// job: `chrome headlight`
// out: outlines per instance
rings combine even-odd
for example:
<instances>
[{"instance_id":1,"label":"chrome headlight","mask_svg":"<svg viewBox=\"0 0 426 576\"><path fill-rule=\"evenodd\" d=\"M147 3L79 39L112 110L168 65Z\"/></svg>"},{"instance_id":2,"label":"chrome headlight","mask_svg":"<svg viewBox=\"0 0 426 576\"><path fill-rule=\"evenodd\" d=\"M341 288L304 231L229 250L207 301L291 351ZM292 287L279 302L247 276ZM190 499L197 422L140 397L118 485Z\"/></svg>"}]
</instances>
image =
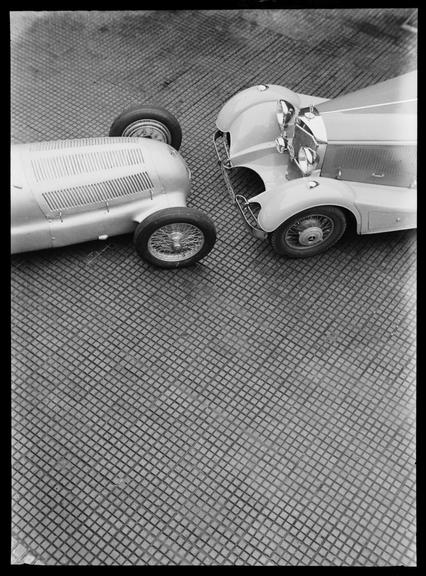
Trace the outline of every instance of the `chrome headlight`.
<instances>
[{"instance_id":1,"label":"chrome headlight","mask_svg":"<svg viewBox=\"0 0 426 576\"><path fill-rule=\"evenodd\" d=\"M284 131L287 125L290 121L294 115L295 111L294 107L288 102L282 99L277 102L276 115L278 123L280 127L281 131Z\"/></svg>"},{"instance_id":2,"label":"chrome headlight","mask_svg":"<svg viewBox=\"0 0 426 576\"><path fill-rule=\"evenodd\" d=\"M303 146L299 148L297 162L301 171L306 175L310 174L317 164L318 156L317 152L309 147Z\"/></svg>"},{"instance_id":3,"label":"chrome headlight","mask_svg":"<svg viewBox=\"0 0 426 576\"><path fill-rule=\"evenodd\" d=\"M280 136L275 139L275 145L278 152L282 154L283 153L287 150L288 144L288 143L284 137Z\"/></svg>"}]
</instances>

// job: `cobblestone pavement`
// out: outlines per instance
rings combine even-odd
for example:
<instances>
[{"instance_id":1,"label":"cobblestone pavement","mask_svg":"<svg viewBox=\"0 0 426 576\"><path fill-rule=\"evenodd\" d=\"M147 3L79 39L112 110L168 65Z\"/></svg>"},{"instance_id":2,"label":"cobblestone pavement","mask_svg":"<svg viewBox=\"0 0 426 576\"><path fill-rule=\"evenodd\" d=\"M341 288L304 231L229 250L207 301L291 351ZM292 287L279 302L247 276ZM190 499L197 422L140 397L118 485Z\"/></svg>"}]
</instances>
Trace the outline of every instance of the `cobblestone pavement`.
<instances>
[{"instance_id":1,"label":"cobblestone pavement","mask_svg":"<svg viewBox=\"0 0 426 576\"><path fill-rule=\"evenodd\" d=\"M415 565L415 387L416 231L345 238L324 255L303 261L279 259L267 244L251 237L230 202L216 162L212 139L215 118L223 102L242 86L267 82L285 85L297 91L333 97L416 68L417 40L414 30L402 26L414 11L410 9L273 10L11 13L12 142L106 135L113 117L130 104L151 102L166 106L181 120L184 138L181 150L193 173L193 192L188 203L209 212L219 231L215 249L194 268L171 271L155 269L137 258L130 236L14 256L11 263L12 395L12 563L91 565L159 564L186 565L313 565L376 566Z\"/></svg>"}]
</instances>

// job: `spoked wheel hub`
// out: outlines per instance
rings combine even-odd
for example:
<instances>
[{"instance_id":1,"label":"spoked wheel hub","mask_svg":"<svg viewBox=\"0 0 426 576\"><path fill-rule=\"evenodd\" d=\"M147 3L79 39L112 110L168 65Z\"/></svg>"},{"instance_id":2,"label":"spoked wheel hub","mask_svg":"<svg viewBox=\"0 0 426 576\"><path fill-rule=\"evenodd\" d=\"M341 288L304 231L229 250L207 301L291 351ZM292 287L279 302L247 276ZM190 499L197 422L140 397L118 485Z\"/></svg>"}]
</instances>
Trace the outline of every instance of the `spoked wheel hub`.
<instances>
[{"instance_id":1,"label":"spoked wheel hub","mask_svg":"<svg viewBox=\"0 0 426 576\"><path fill-rule=\"evenodd\" d=\"M182 248L182 240L185 236L180 232L174 232L170 234L170 238L172 245L172 249L177 252L181 250Z\"/></svg>"},{"instance_id":2,"label":"spoked wheel hub","mask_svg":"<svg viewBox=\"0 0 426 576\"><path fill-rule=\"evenodd\" d=\"M147 138L156 140L167 143L171 143L171 134L167 127L159 121L152 119L140 119L128 125L124 130L122 134L123 137L136 137Z\"/></svg>"},{"instance_id":3,"label":"spoked wheel hub","mask_svg":"<svg viewBox=\"0 0 426 576\"><path fill-rule=\"evenodd\" d=\"M333 233L334 227L333 220L327 216L318 214L297 220L287 231L285 239L289 246L296 248L311 247L319 244L323 242Z\"/></svg>"},{"instance_id":4,"label":"spoked wheel hub","mask_svg":"<svg viewBox=\"0 0 426 576\"><path fill-rule=\"evenodd\" d=\"M150 237L148 244L148 251L156 258L163 261L176 262L186 260L199 252L202 248L204 244L204 234L199 228L189 223L183 222L179 223L168 224L157 229Z\"/></svg>"},{"instance_id":5,"label":"spoked wheel hub","mask_svg":"<svg viewBox=\"0 0 426 576\"><path fill-rule=\"evenodd\" d=\"M299 235L299 243L304 246L311 246L323 241L323 232L321 228L317 227L309 227L301 232Z\"/></svg>"}]
</instances>

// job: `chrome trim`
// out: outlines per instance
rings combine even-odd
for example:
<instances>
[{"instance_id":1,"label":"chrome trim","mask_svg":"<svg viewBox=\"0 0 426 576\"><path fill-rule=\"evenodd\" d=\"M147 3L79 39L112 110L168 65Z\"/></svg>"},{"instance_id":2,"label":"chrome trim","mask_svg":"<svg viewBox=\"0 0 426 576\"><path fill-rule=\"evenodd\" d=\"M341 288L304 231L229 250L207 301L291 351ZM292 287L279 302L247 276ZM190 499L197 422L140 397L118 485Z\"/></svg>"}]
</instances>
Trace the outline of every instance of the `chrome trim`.
<instances>
[{"instance_id":1,"label":"chrome trim","mask_svg":"<svg viewBox=\"0 0 426 576\"><path fill-rule=\"evenodd\" d=\"M276 116L279 127L282 134L286 134L286 130L290 123L295 117L297 112L295 107L288 101L284 99L280 99L277 103L276 108Z\"/></svg>"},{"instance_id":2,"label":"chrome trim","mask_svg":"<svg viewBox=\"0 0 426 576\"><path fill-rule=\"evenodd\" d=\"M233 168L229 156L229 148L223 133L219 130L217 130L214 135L213 141L218 160L218 164L220 168L228 191L233 201L237 206L246 224L257 238L263 239L267 238L267 233L258 226L257 217L252 208L249 201L242 194L236 194L232 186L229 174L229 170ZM225 151L226 158L222 160L218 142L219 138L221 141L222 147Z\"/></svg>"},{"instance_id":3,"label":"chrome trim","mask_svg":"<svg viewBox=\"0 0 426 576\"><path fill-rule=\"evenodd\" d=\"M296 120L295 125L295 132L293 142L297 139L297 134L296 130L300 130L310 138L315 146L316 146L317 160L310 173L321 169L324 159L328 141L324 122L317 110L313 107L312 112L312 118L307 117L306 113L302 113ZM289 152L291 160L295 163L303 175L308 175L301 170L293 147ZM300 125L299 120L303 121L308 126L309 130Z\"/></svg>"},{"instance_id":4,"label":"chrome trim","mask_svg":"<svg viewBox=\"0 0 426 576\"><path fill-rule=\"evenodd\" d=\"M231 184L229 176L226 171L233 167L230 162L229 153L229 148L223 133L218 129L214 135L213 142L218 160L218 164L220 168L226 185L229 193L233 201L235 202L235 198L236 196ZM223 161L222 159L217 142L220 138L222 145L225 151L226 157Z\"/></svg>"},{"instance_id":5,"label":"chrome trim","mask_svg":"<svg viewBox=\"0 0 426 576\"><path fill-rule=\"evenodd\" d=\"M293 141L295 134L295 124L299 111L299 109L290 102L284 99L278 99L276 107L276 118L280 131L280 136L284 141L285 148L289 153L291 160L293 157ZM280 153L280 149L277 148Z\"/></svg>"},{"instance_id":6,"label":"chrome trim","mask_svg":"<svg viewBox=\"0 0 426 576\"><path fill-rule=\"evenodd\" d=\"M296 122L296 123L295 127L302 131L306 134L311 138L312 138L316 146L319 146L319 142L318 141L313 133L307 130L301 126Z\"/></svg>"},{"instance_id":7,"label":"chrome trim","mask_svg":"<svg viewBox=\"0 0 426 576\"><path fill-rule=\"evenodd\" d=\"M295 163L304 176L310 175L316 169L318 162L319 157L317 151L308 146L301 146L298 151L298 158L294 157L293 159ZM306 160L306 169L302 168L302 164L300 158L300 154L303 150ZM312 154L313 160L311 163L308 159L308 152Z\"/></svg>"},{"instance_id":8,"label":"chrome trim","mask_svg":"<svg viewBox=\"0 0 426 576\"><path fill-rule=\"evenodd\" d=\"M275 139L275 146L278 153L283 154L288 148L287 143L284 137L280 136Z\"/></svg>"}]
</instances>

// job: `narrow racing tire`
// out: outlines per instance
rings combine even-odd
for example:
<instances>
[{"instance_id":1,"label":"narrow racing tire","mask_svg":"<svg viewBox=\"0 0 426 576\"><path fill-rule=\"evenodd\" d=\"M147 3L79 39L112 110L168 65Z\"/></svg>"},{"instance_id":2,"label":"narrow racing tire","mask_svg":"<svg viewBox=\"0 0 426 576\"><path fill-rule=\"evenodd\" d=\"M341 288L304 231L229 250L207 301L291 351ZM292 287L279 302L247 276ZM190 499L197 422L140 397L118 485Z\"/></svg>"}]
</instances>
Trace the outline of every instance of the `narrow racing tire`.
<instances>
[{"instance_id":1,"label":"narrow racing tire","mask_svg":"<svg viewBox=\"0 0 426 576\"><path fill-rule=\"evenodd\" d=\"M131 107L123 111L114 121L111 126L109 133L109 137L138 137L154 139L167 143L177 150L179 150L182 139L182 131L179 122L171 112L162 107L145 105Z\"/></svg>"},{"instance_id":2,"label":"narrow racing tire","mask_svg":"<svg viewBox=\"0 0 426 576\"><path fill-rule=\"evenodd\" d=\"M134 242L137 253L146 261L154 265L164 268L177 268L192 265L207 255L214 246L216 239L216 232L214 223L205 213L198 209L185 207L176 207L159 210L138 224L134 233Z\"/></svg>"},{"instance_id":3,"label":"narrow racing tire","mask_svg":"<svg viewBox=\"0 0 426 576\"><path fill-rule=\"evenodd\" d=\"M293 216L287 220L272 233L270 237L271 244L274 250L277 254L286 256L292 258L304 258L314 256L324 252L336 243L342 236L346 228L346 220L342 210L333 206L320 206L303 211Z\"/></svg>"}]
</instances>

